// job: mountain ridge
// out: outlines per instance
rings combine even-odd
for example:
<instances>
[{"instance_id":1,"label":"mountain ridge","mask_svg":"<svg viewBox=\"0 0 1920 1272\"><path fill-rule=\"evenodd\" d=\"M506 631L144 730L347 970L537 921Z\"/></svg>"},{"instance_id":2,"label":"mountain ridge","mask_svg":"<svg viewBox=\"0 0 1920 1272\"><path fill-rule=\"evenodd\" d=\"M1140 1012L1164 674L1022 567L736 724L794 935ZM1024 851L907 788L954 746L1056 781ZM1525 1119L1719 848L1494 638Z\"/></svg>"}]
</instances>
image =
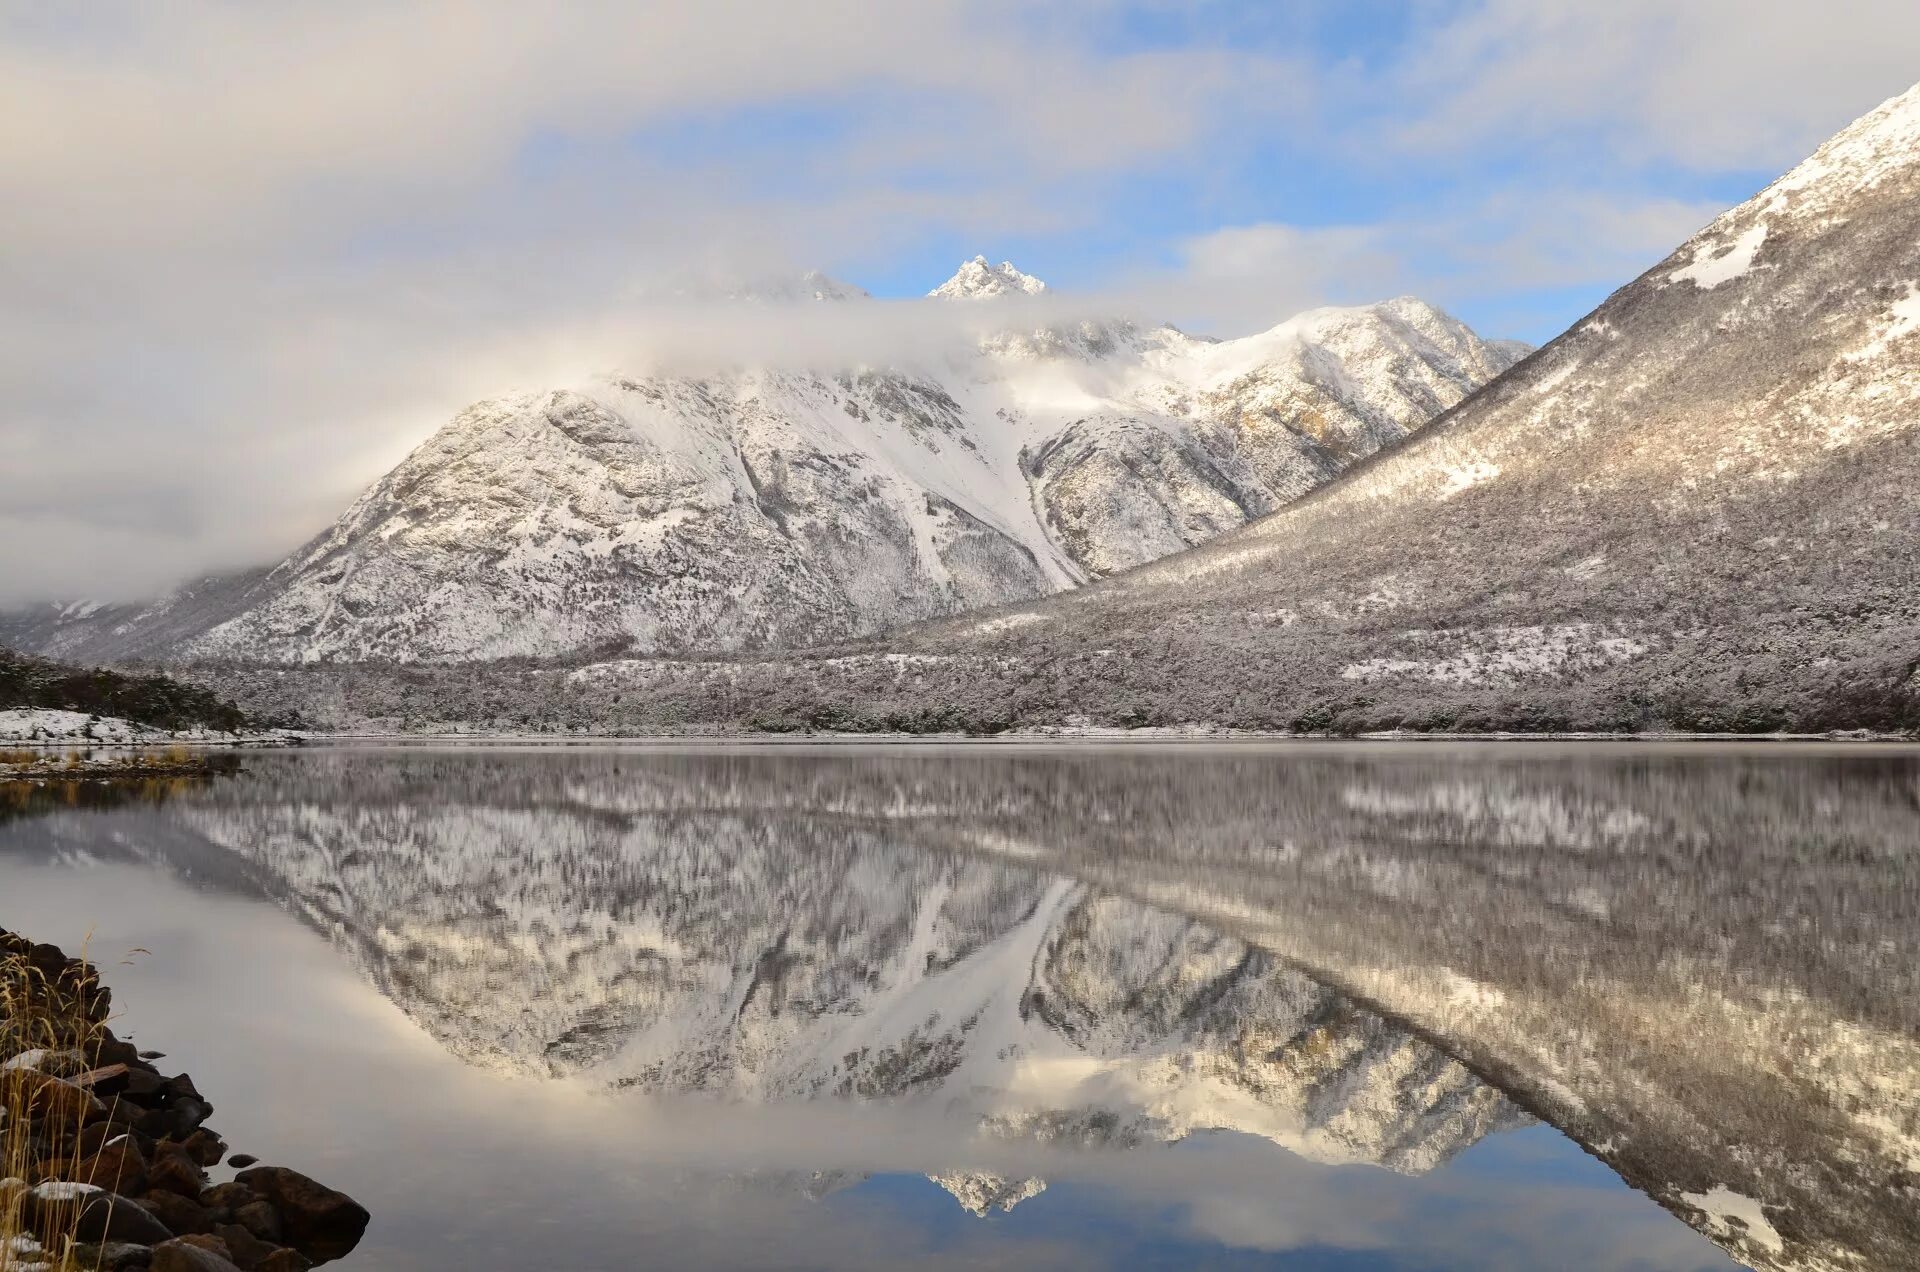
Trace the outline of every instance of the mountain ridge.
<instances>
[{"instance_id":1,"label":"mountain ridge","mask_svg":"<svg viewBox=\"0 0 1920 1272\"><path fill-rule=\"evenodd\" d=\"M1305 493L1364 455L1400 440L1508 365L1515 350L1482 341L1461 323L1410 297L1359 308L1315 310L1254 336L1220 342L1110 319L1047 324L1011 304L1045 289L1036 278L976 259L939 289L992 317L978 344L947 365L818 372L744 369L704 376L616 376L475 403L371 486L333 526L271 569L186 589L150 607L43 607L0 617L0 641L74 657L310 661L489 659L515 655L576 656L607 648L707 654L817 644L986 605L1047 594L1208 539ZM826 302L879 304L812 274L788 289Z\"/></svg>"},{"instance_id":2,"label":"mountain ridge","mask_svg":"<svg viewBox=\"0 0 1920 1272\"><path fill-rule=\"evenodd\" d=\"M1873 111L1747 202L1722 215L1563 334L1396 447L1375 452L1268 517L1058 596L932 622L877 638L714 669L639 658L521 685L561 727L648 730L678 720L766 729L996 732L1023 726L1210 725L1285 731L1441 730L1766 732L1920 728L1920 530L1911 494L1920 466L1920 87ZM477 718L438 685L421 693L445 719Z\"/></svg>"}]
</instances>

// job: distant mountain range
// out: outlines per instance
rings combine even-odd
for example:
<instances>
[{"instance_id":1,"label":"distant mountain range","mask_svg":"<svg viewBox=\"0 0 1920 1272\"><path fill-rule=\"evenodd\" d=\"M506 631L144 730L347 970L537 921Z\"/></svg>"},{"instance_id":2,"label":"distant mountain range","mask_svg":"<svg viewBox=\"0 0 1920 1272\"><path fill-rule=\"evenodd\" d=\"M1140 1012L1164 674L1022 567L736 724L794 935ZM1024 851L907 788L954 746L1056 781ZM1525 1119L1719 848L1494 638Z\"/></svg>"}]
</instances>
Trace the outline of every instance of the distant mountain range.
<instances>
[{"instance_id":1,"label":"distant mountain range","mask_svg":"<svg viewBox=\"0 0 1920 1272\"><path fill-rule=\"evenodd\" d=\"M1382 447L1394 444L1507 368L1526 346L1483 339L1417 299L1308 313L1256 336L1219 342L1113 319L1054 324L1031 304L1045 286L1010 266L974 259L932 292L933 302L988 306L977 348L915 366L858 366L814 372L746 367L724 374L616 376L482 402L461 413L367 491L331 528L273 568L195 584L147 606L52 605L0 615L0 644L80 659L435 660L576 656L599 648L700 654L805 646L1061 590L1196 545L1296 499ZM738 298L788 308L798 324L814 304L880 306L858 289L816 274Z\"/></svg>"}]
</instances>

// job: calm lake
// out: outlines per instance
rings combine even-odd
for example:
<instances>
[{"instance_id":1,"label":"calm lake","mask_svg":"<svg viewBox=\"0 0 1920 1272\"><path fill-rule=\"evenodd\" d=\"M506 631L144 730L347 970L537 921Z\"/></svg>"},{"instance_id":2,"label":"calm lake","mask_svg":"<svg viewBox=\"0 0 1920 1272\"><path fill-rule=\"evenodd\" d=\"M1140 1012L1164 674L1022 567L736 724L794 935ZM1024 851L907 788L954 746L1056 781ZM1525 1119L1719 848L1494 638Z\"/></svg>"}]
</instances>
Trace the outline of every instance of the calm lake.
<instances>
[{"instance_id":1,"label":"calm lake","mask_svg":"<svg viewBox=\"0 0 1920 1272\"><path fill-rule=\"evenodd\" d=\"M375 1217L350 1266L381 1269L894 1268L1680 1269L1920 1267L1920 750L1876 746L1536 744L874 747L336 747L243 755L243 771L205 783L47 793L0 808L0 925L93 953L116 990L120 1031L194 1076L229 1143L352 1193Z\"/></svg>"}]
</instances>

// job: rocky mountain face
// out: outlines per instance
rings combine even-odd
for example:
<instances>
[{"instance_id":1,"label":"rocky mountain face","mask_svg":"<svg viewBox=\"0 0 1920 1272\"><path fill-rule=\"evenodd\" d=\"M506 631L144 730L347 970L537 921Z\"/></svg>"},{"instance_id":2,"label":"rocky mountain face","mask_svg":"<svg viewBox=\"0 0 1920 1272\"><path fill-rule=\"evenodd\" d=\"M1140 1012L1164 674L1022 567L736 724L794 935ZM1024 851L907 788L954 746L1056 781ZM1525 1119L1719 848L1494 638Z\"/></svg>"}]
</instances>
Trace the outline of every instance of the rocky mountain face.
<instances>
[{"instance_id":1,"label":"rocky mountain face","mask_svg":"<svg viewBox=\"0 0 1920 1272\"><path fill-rule=\"evenodd\" d=\"M855 826L688 806L684 781L595 763L519 766L474 756L272 758L252 776L177 808L176 834L127 837L175 870L275 899L329 935L396 1004L448 1049L474 1064L627 1088L753 1101L839 1099L916 1101L973 1123L987 1142L1039 1142L1065 1149L1124 1150L1223 1128L1260 1136L1314 1160L1426 1172L1490 1132L1526 1121L1493 1089L1436 1049L1239 941L1103 891L994 863L908 848ZM938 1180L975 1213L1007 1208L1045 1186L1035 1178L1005 1179L958 1163ZM732 802L725 777L702 787L720 805Z\"/></svg>"},{"instance_id":2,"label":"rocky mountain face","mask_svg":"<svg viewBox=\"0 0 1920 1272\"><path fill-rule=\"evenodd\" d=\"M911 366L613 377L479 403L460 414L369 490L327 531L268 572L196 585L149 607L50 606L0 617L0 644L90 658L412 661L574 655L600 647L701 653L802 646L1064 589L1202 542L1295 499L1376 450L1399 441L1508 367L1521 350L1481 338L1419 300L1309 313L1253 338L1217 342L1115 320L1061 322L1029 308L1046 288L1010 265L973 260L924 303L962 305L982 334L965 352ZM804 324L807 306L883 304L815 274L769 300Z\"/></svg>"},{"instance_id":3,"label":"rocky mountain face","mask_svg":"<svg viewBox=\"0 0 1920 1272\"><path fill-rule=\"evenodd\" d=\"M1263 520L1066 595L939 623L818 656L709 668L636 661L583 678L579 700L554 692L558 718L699 719L779 727L1000 729L1015 725L1210 723L1297 730L1411 728L1801 730L1920 727L1920 311L1920 88L1864 117L1745 204L1726 213L1559 338L1413 436ZM1343 423L1314 436L1326 451L1373 446L1377 437ZM1300 345L1302 359L1340 343L1331 337ZM1307 431L1292 429L1276 445L1300 445ZM1197 356L1233 360L1221 345ZM1250 402L1238 388L1224 412Z\"/></svg>"}]
</instances>

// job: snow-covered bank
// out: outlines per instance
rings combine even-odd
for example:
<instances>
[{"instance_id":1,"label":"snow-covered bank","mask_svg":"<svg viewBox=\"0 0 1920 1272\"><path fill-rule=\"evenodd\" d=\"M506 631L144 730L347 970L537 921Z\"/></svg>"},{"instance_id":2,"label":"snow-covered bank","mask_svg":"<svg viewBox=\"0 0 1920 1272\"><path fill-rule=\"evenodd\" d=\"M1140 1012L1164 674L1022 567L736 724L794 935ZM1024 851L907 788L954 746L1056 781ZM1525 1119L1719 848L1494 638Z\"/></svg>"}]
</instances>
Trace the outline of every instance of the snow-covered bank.
<instances>
[{"instance_id":1,"label":"snow-covered bank","mask_svg":"<svg viewBox=\"0 0 1920 1272\"><path fill-rule=\"evenodd\" d=\"M0 744L30 747L87 744L122 746L157 745L181 743L231 745L290 745L298 741L298 735L286 730L270 730L233 732L200 727L178 730L169 730L124 719L67 710L40 708L0 709Z\"/></svg>"}]
</instances>

